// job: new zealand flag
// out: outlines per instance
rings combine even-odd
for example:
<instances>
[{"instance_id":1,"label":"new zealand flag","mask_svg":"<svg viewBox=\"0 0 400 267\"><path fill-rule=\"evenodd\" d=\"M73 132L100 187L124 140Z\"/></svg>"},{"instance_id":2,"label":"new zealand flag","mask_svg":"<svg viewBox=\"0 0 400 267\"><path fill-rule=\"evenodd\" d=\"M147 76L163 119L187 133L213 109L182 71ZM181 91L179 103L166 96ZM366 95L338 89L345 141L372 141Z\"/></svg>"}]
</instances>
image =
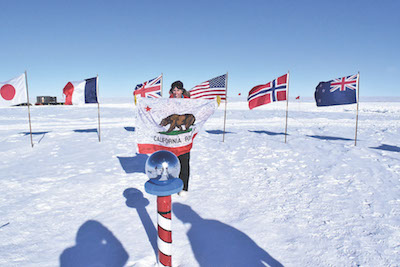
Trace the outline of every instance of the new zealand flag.
<instances>
[{"instance_id":1,"label":"new zealand flag","mask_svg":"<svg viewBox=\"0 0 400 267\"><path fill-rule=\"evenodd\" d=\"M357 103L357 99L356 94L357 89L358 74L353 75L336 79L326 82L320 82L316 88L315 95L316 106L322 106L341 105Z\"/></svg>"}]
</instances>

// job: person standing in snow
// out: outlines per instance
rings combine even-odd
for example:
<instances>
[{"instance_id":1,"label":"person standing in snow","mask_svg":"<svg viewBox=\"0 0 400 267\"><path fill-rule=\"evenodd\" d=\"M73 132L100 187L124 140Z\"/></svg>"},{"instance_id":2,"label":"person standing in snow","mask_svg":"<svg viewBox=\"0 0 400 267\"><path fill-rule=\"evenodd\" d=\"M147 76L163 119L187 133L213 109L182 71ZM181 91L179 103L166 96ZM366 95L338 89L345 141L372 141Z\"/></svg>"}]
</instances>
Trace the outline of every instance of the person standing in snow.
<instances>
[{"instance_id":1,"label":"person standing in snow","mask_svg":"<svg viewBox=\"0 0 400 267\"><path fill-rule=\"evenodd\" d=\"M183 190L177 194L181 196L187 195L190 172L190 152L184 154L180 155L176 155L178 158L180 162L181 166L179 177L183 182ZM176 81L171 84L171 88L169 92L170 94L170 98L190 98L190 94L184 87L182 82L180 81Z\"/></svg>"}]
</instances>

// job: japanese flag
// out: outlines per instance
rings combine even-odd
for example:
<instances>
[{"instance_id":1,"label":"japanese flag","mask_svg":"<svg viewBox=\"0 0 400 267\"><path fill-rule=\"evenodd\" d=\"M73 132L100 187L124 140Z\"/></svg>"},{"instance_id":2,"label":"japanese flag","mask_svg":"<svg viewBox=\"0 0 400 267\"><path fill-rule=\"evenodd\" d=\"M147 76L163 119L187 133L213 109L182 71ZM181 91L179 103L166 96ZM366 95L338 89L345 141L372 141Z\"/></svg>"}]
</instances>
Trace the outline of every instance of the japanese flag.
<instances>
[{"instance_id":1,"label":"japanese flag","mask_svg":"<svg viewBox=\"0 0 400 267\"><path fill-rule=\"evenodd\" d=\"M3 107L15 105L23 103L27 103L27 96L26 87L25 74L21 74L21 75L5 82L0 82L0 107Z\"/></svg>"}]
</instances>

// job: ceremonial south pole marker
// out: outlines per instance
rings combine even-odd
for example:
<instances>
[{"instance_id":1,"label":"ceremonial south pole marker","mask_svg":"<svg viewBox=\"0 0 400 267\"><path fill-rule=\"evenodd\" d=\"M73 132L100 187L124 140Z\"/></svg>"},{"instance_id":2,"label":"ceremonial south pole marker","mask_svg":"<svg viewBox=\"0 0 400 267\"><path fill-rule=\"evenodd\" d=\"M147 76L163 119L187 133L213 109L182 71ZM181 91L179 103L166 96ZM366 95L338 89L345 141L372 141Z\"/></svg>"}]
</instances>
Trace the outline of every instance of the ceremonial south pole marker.
<instances>
[{"instance_id":1,"label":"ceremonial south pole marker","mask_svg":"<svg viewBox=\"0 0 400 267\"><path fill-rule=\"evenodd\" d=\"M160 266L172 266L172 239L171 216L171 195L180 192L183 188L183 184L182 180L178 178L180 171L180 163L177 157L169 151L162 150L153 153L147 160L145 169L147 175L150 179L145 184L145 191L150 194L157 196L157 210L158 214L157 218L158 226L158 237L157 241L158 251L158 258Z\"/></svg>"}]
</instances>

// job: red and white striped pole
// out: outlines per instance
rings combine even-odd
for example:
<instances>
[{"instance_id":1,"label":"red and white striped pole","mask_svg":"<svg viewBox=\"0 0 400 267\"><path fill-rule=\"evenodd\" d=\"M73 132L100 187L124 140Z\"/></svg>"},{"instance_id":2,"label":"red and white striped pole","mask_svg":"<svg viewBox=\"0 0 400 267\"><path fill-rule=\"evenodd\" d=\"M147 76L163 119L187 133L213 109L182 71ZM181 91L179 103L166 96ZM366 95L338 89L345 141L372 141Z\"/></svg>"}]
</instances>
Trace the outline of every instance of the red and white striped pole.
<instances>
[{"instance_id":1,"label":"red and white striped pole","mask_svg":"<svg viewBox=\"0 0 400 267\"><path fill-rule=\"evenodd\" d=\"M171 195L180 192L183 188L183 183L181 179L177 178L180 172L180 163L177 157L172 152L162 150L153 153L146 161L146 174L150 179L145 184L145 191L150 194L157 195L157 207L158 237L157 241L158 249L158 257L159 265L170 267L172 266L172 240L171 217Z\"/></svg>"},{"instance_id":2,"label":"red and white striped pole","mask_svg":"<svg viewBox=\"0 0 400 267\"><path fill-rule=\"evenodd\" d=\"M171 195L167 196L157 196L157 208L158 216L157 220L158 224L158 241L157 239L158 250L159 262L161 266L168 266L168 267L172 266L172 239L171 218Z\"/></svg>"}]
</instances>

